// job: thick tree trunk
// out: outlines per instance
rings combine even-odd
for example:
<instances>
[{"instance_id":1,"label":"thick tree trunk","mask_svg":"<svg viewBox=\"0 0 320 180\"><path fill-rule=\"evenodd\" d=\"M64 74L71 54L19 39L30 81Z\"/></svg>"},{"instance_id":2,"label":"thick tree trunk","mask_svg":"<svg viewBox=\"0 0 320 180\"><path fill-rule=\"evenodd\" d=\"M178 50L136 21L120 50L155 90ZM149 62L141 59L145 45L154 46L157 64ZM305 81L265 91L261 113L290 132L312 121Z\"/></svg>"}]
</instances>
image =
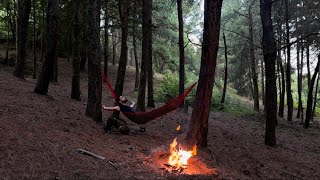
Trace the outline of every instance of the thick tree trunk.
<instances>
[{"instance_id":1,"label":"thick tree trunk","mask_svg":"<svg viewBox=\"0 0 320 180\"><path fill-rule=\"evenodd\" d=\"M17 54L17 58L16 65L14 73L14 76L21 78L24 78L24 73L26 58L26 51L27 47L26 46L27 42L28 26L29 15L31 10L31 0L18 0L17 5L18 3L18 8L17 27L17 44L16 42L17 48L16 47Z\"/></svg>"},{"instance_id":2,"label":"thick tree trunk","mask_svg":"<svg viewBox=\"0 0 320 180\"><path fill-rule=\"evenodd\" d=\"M101 122L102 118L101 107L102 85L101 78L101 72L100 49L100 41L99 37L100 33L100 0L90 0L89 3L88 33L88 39L91 39L88 42L88 98L87 102L86 115L92 118L97 122Z\"/></svg>"},{"instance_id":3,"label":"thick tree trunk","mask_svg":"<svg viewBox=\"0 0 320 180\"><path fill-rule=\"evenodd\" d=\"M251 71L251 75L253 87L253 92L254 106L254 110L258 112L259 112L259 98L258 81L256 69L256 63L254 53L253 35L253 30L252 17L251 8L254 4L255 0L253 0L250 5L249 9L248 9L249 27L249 39L250 53Z\"/></svg>"},{"instance_id":4,"label":"thick tree trunk","mask_svg":"<svg viewBox=\"0 0 320 180\"><path fill-rule=\"evenodd\" d=\"M288 121L292 121L293 107L293 101L291 87L291 65L290 48L291 50L290 44L289 27L289 23L288 0L285 0L286 6L285 14L286 20L286 35L287 53L287 64L286 73L287 97L287 104L288 108L287 119Z\"/></svg>"},{"instance_id":5,"label":"thick tree trunk","mask_svg":"<svg viewBox=\"0 0 320 180\"><path fill-rule=\"evenodd\" d=\"M124 82L125 78L126 69L128 58L128 48L127 44L128 34L128 18L129 12L128 1L126 0L120 0L119 3L119 10L121 22L121 33L122 31L121 40L121 52L119 62L118 70L117 74L117 78L115 87L115 91L118 96L122 95L123 91ZM113 117L119 118L119 112L114 112L113 115Z\"/></svg>"},{"instance_id":6,"label":"thick tree trunk","mask_svg":"<svg viewBox=\"0 0 320 180\"><path fill-rule=\"evenodd\" d=\"M184 39L183 22L183 15L182 6L183 0L177 0L178 21L179 25L179 63L179 94L183 94L184 90L185 74L185 64L184 47ZM182 103L180 107L182 108L184 107L184 103Z\"/></svg>"},{"instance_id":7,"label":"thick tree trunk","mask_svg":"<svg viewBox=\"0 0 320 180\"><path fill-rule=\"evenodd\" d=\"M224 51L225 60L224 79L223 93L222 91L221 105L220 108L221 110L224 109L225 98L226 94L227 87L228 71L228 57L227 55L228 53L225 34L223 31L224 48L225 53Z\"/></svg>"},{"instance_id":8,"label":"thick tree trunk","mask_svg":"<svg viewBox=\"0 0 320 180\"><path fill-rule=\"evenodd\" d=\"M276 81L275 72L276 50L276 45L275 41L273 28L271 16L272 0L260 0L260 10L263 33L262 43L263 49L263 53L265 65L266 79L266 103L265 107L266 111L266 123L265 140L265 144L269 146L276 146L276 141L275 130L277 123L277 94Z\"/></svg>"},{"instance_id":9,"label":"thick tree trunk","mask_svg":"<svg viewBox=\"0 0 320 180\"><path fill-rule=\"evenodd\" d=\"M81 21L81 17L82 5L82 1L80 0L76 0L75 3L74 14L75 14L74 18L75 18L74 22L73 41L73 73L72 82L71 99L81 100L80 89L80 49L79 47L80 41L81 25L80 27Z\"/></svg>"},{"instance_id":10,"label":"thick tree trunk","mask_svg":"<svg viewBox=\"0 0 320 180\"><path fill-rule=\"evenodd\" d=\"M105 17L104 17L105 19L104 34L105 32L104 37L105 35L104 44L104 73L106 77L108 73L108 65L109 53L110 55L109 50L109 44L108 29L109 29L108 26L109 21L108 8L109 8L108 5L108 0L105 0Z\"/></svg>"},{"instance_id":11,"label":"thick tree trunk","mask_svg":"<svg viewBox=\"0 0 320 180\"><path fill-rule=\"evenodd\" d=\"M39 77L34 91L39 94L45 95L48 91L48 87L53 74L54 63L57 52L56 49L57 49L58 33L59 10L59 0L49 0L48 3L48 21L47 36L47 40L48 44L47 45L46 56L44 61L42 65L42 69Z\"/></svg>"},{"instance_id":12,"label":"thick tree trunk","mask_svg":"<svg viewBox=\"0 0 320 180\"><path fill-rule=\"evenodd\" d=\"M191 142L194 141L199 145L205 147L207 146L208 124L208 119L211 105L212 91L214 83L214 78L217 60L217 54L219 42L220 24L222 0L204 0L204 21L203 38L202 47L201 64L198 85L194 105L195 108L193 110L190 124L186 139Z\"/></svg>"},{"instance_id":13,"label":"thick tree trunk","mask_svg":"<svg viewBox=\"0 0 320 180\"><path fill-rule=\"evenodd\" d=\"M315 69L314 73L310 82L310 84L308 90L308 97L307 101L306 116L305 121L304 128L309 128L310 119L312 118L312 111L313 107L312 109L313 101L313 89L315 80L317 75L318 75L319 71L320 55L318 55L318 60L317 65Z\"/></svg>"},{"instance_id":14,"label":"thick tree trunk","mask_svg":"<svg viewBox=\"0 0 320 180\"><path fill-rule=\"evenodd\" d=\"M33 79L37 78L36 77L37 68L35 67L37 67L36 56L36 0L33 0Z\"/></svg>"},{"instance_id":15,"label":"thick tree trunk","mask_svg":"<svg viewBox=\"0 0 320 180\"><path fill-rule=\"evenodd\" d=\"M151 39L147 36L149 32L147 31L149 30L148 26L150 25L148 21L149 19L148 14L150 14L151 9L148 8L152 6L150 0L143 0L142 3L142 58L141 65L140 82L139 86L138 95L137 110L140 111L145 111L145 93L146 89L147 69L147 64L150 58L151 53L148 51L150 51L149 47L151 47L151 44L149 45ZM151 20L150 18L150 22L151 24Z\"/></svg>"},{"instance_id":16,"label":"thick tree trunk","mask_svg":"<svg viewBox=\"0 0 320 180\"><path fill-rule=\"evenodd\" d=\"M152 0L149 0L148 3L148 8L146 12L147 23L147 32L146 36L147 40L147 52L149 57L147 63L148 89L147 107L151 107L154 108L155 106L154 101L154 97L153 78L153 69L152 50Z\"/></svg>"}]
</instances>

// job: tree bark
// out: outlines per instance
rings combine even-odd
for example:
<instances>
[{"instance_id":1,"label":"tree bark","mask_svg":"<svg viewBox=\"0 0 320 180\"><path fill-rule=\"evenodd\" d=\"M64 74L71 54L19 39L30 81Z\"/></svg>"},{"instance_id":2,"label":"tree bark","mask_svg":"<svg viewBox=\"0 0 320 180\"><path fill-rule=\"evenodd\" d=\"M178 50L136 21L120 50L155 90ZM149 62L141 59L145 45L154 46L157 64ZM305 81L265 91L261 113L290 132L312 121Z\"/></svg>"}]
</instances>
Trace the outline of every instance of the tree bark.
<instances>
[{"instance_id":1,"label":"tree bark","mask_svg":"<svg viewBox=\"0 0 320 180\"><path fill-rule=\"evenodd\" d=\"M300 118L301 110L301 104L302 106L301 99L301 90L300 73L301 70L300 65L300 44L301 43L297 42L297 49L296 47L297 51L297 82L298 98L298 109L296 118Z\"/></svg>"},{"instance_id":2,"label":"tree bark","mask_svg":"<svg viewBox=\"0 0 320 180\"><path fill-rule=\"evenodd\" d=\"M279 91L279 98L281 101L282 97L282 92L281 77L280 65L281 59L281 55L279 50L277 53L277 58L276 62L278 63L276 63L277 67L277 75ZM279 108L280 110L280 105ZM279 115L279 110L278 113Z\"/></svg>"},{"instance_id":3,"label":"tree bark","mask_svg":"<svg viewBox=\"0 0 320 180\"><path fill-rule=\"evenodd\" d=\"M14 73L14 76L24 79L24 73L26 58L26 51L27 47L26 46L27 42L28 28L28 24L29 16L31 9L31 0L19 0L17 1L18 7L17 28L17 40L16 38L17 44L16 42L17 48L17 58L16 65Z\"/></svg>"},{"instance_id":4,"label":"tree bark","mask_svg":"<svg viewBox=\"0 0 320 180\"><path fill-rule=\"evenodd\" d=\"M311 121L313 121L315 115L315 111L317 103L318 88L319 84L319 72L318 74L316 86L315 94L313 108L312 112Z\"/></svg>"},{"instance_id":5,"label":"tree bark","mask_svg":"<svg viewBox=\"0 0 320 180\"><path fill-rule=\"evenodd\" d=\"M40 62L43 62L44 52L44 47L45 31L45 9L44 0L41 0L42 12L42 27L41 42L41 51Z\"/></svg>"},{"instance_id":6,"label":"tree bark","mask_svg":"<svg viewBox=\"0 0 320 180\"><path fill-rule=\"evenodd\" d=\"M116 57L116 45L115 34L116 32L114 28L113 27L112 36L112 56L113 54L112 59L112 65L115 65Z\"/></svg>"},{"instance_id":7,"label":"tree bark","mask_svg":"<svg viewBox=\"0 0 320 180\"><path fill-rule=\"evenodd\" d=\"M148 7L148 8L146 12L147 24L148 22L146 29L147 27L147 32L146 36L147 40L147 45L146 49L148 54L147 67L148 90L147 107L150 107L155 108L154 97L153 78L153 68L152 49L152 0L149 0L147 5Z\"/></svg>"},{"instance_id":8,"label":"tree bark","mask_svg":"<svg viewBox=\"0 0 320 180\"><path fill-rule=\"evenodd\" d=\"M264 74L265 76L264 67L263 59L261 59L261 64L260 62L261 70L261 81L262 93L262 97L263 105L265 105L265 79Z\"/></svg>"},{"instance_id":9,"label":"tree bark","mask_svg":"<svg viewBox=\"0 0 320 180\"><path fill-rule=\"evenodd\" d=\"M280 67L281 77L281 82L282 82L281 84L282 88L280 89L282 89L280 98L279 109L278 116L280 117L284 117L284 109L285 93L286 93L285 88L285 78L284 69L281 59L279 59L279 63L278 61Z\"/></svg>"},{"instance_id":10,"label":"tree bark","mask_svg":"<svg viewBox=\"0 0 320 180\"><path fill-rule=\"evenodd\" d=\"M34 91L39 94L46 95L48 91L48 87L53 74L54 63L57 52L58 31L59 11L59 0L49 0L48 3L48 18L47 39L47 43L48 41L46 52L46 56L44 61L42 65L42 69L39 77Z\"/></svg>"},{"instance_id":11,"label":"tree bark","mask_svg":"<svg viewBox=\"0 0 320 180\"><path fill-rule=\"evenodd\" d=\"M100 0L89 0L89 15L88 22L89 26L88 31L88 39L90 39L88 42L88 98L87 102L86 115L92 118L97 122L101 122L102 118L101 107L102 87L101 76L101 72L100 49L100 38L99 40L100 32Z\"/></svg>"},{"instance_id":12,"label":"tree bark","mask_svg":"<svg viewBox=\"0 0 320 180\"><path fill-rule=\"evenodd\" d=\"M6 50L6 54L4 64L6 65L8 64L9 56L9 41L10 25L10 17L9 13L10 9L10 4L8 1L6 6L7 20L7 39Z\"/></svg>"},{"instance_id":13,"label":"tree bark","mask_svg":"<svg viewBox=\"0 0 320 180\"><path fill-rule=\"evenodd\" d=\"M134 91L138 91L139 85L139 62L137 52L137 47L136 40L137 42L136 33L136 26L135 24L132 28L133 34L133 49L135 65L136 70L135 75L135 80ZM134 5L133 10L134 12L133 13L135 18L137 15L137 5L136 1L134 1Z\"/></svg>"},{"instance_id":14,"label":"tree bark","mask_svg":"<svg viewBox=\"0 0 320 180\"><path fill-rule=\"evenodd\" d=\"M127 44L128 34L128 17L129 13L128 0L120 0L119 3L119 10L121 22L121 33L122 31L121 40L121 52L119 62L118 70L117 74L117 78L115 87L115 91L118 96L122 95L123 91L124 82L125 78L126 69L128 58L128 48ZM114 111L116 112L113 113L113 117L118 118L119 118L119 112Z\"/></svg>"},{"instance_id":15,"label":"tree bark","mask_svg":"<svg viewBox=\"0 0 320 180\"><path fill-rule=\"evenodd\" d=\"M308 86L309 88L311 78L310 67L310 46L308 42L307 44L307 53L306 51L307 55L307 74L308 82Z\"/></svg>"},{"instance_id":16,"label":"tree bark","mask_svg":"<svg viewBox=\"0 0 320 180\"><path fill-rule=\"evenodd\" d=\"M300 92L299 98L300 114L301 123L303 123L304 117L303 110L302 93L302 89L303 85L302 87L303 79L303 64L304 52L303 54L304 50L304 45L302 39L301 42L301 56L300 69L299 73L300 71L299 79L298 83L299 83L298 89ZM297 55L299 54L298 52ZM298 116L297 117L298 119Z\"/></svg>"},{"instance_id":17,"label":"tree bark","mask_svg":"<svg viewBox=\"0 0 320 180\"><path fill-rule=\"evenodd\" d=\"M226 94L227 87L228 71L228 57L227 55L228 53L225 34L223 31L224 48L225 63L224 76L224 83L222 96L221 100L221 104L220 108L221 110L224 109L225 98Z\"/></svg>"},{"instance_id":18,"label":"tree bark","mask_svg":"<svg viewBox=\"0 0 320 180\"><path fill-rule=\"evenodd\" d=\"M37 67L36 69L37 64L36 59L36 31L35 33L36 29L36 24L35 26L36 22L36 2L37 1L33 0L33 79L37 78L36 77Z\"/></svg>"},{"instance_id":19,"label":"tree bark","mask_svg":"<svg viewBox=\"0 0 320 180\"><path fill-rule=\"evenodd\" d=\"M202 46L201 65L200 69L198 85L194 104L194 108L192 113L191 120L187 134L186 139L190 142L195 141L199 145L205 147L207 146L208 124L208 119L211 105L212 91L214 83L214 78L217 60L217 54L219 42L220 25L221 15L222 0L204 0L204 20L203 39Z\"/></svg>"},{"instance_id":20,"label":"tree bark","mask_svg":"<svg viewBox=\"0 0 320 180\"><path fill-rule=\"evenodd\" d=\"M143 0L142 3L142 57L141 66L140 81L138 93L137 110L140 111L145 111L145 93L146 89L147 69L147 65L148 61L151 57L149 56L151 55L149 47L151 47L151 42L148 36L148 30L149 30L148 26L150 25L148 20L151 9L148 9L152 6L150 0ZM150 22L151 24L151 20L150 18Z\"/></svg>"},{"instance_id":21,"label":"tree bark","mask_svg":"<svg viewBox=\"0 0 320 180\"><path fill-rule=\"evenodd\" d=\"M288 121L292 121L293 107L293 102L291 86L291 65L290 48L291 50L290 43L289 27L289 23L288 0L285 0L286 6L285 12L286 22L286 35L287 53L287 64L286 73L287 97L287 104L288 108L287 119Z\"/></svg>"},{"instance_id":22,"label":"tree bark","mask_svg":"<svg viewBox=\"0 0 320 180\"><path fill-rule=\"evenodd\" d=\"M80 89L80 49L79 47L80 41L81 25L80 27L81 21L82 2L81 0L76 0L75 2L74 13L75 11L74 22L73 41L73 73L72 82L71 99L81 100Z\"/></svg>"},{"instance_id":23,"label":"tree bark","mask_svg":"<svg viewBox=\"0 0 320 180\"><path fill-rule=\"evenodd\" d=\"M260 10L263 33L262 41L264 61L265 62L266 82L266 97L265 101L266 117L265 144L269 146L276 146L276 141L275 130L277 123L277 96L276 81L275 72L276 50L276 46L271 16L272 6L272 0L260 0Z\"/></svg>"},{"instance_id":24,"label":"tree bark","mask_svg":"<svg viewBox=\"0 0 320 180\"><path fill-rule=\"evenodd\" d=\"M105 32L104 37L105 35L104 44L104 73L106 77L108 73L108 69L109 53L109 44L108 31L109 29L108 24L109 22L108 7L109 9L108 4L108 0L105 0L105 24L104 28Z\"/></svg>"},{"instance_id":25,"label":"tree bark","mask_svg":"<svg viewBox=\"0 0 320 180\"><path fill-rule=\"evenodd\" d=\"M183 0L177 0L177 10L178 14L179 32L179 70L179 94L183 94L184 93L185 71L185 63L184 46L184 39L183 22L183 15L182 6ZM180 107L181 108L183 108L184 107L184 103L182 103Z\"/></svg>"},{"instance_id":26,"label":"tree bark","mask_svg":"<svg viewBox=\"0 0 320 180\"><path fill-rule=\"evenodd\" d=\"M320 55L318 55L318 60L314 73L310 82L310 84L308 90L308 97L307 101L306 116L305 121L304 128L309 128L309 125L312 114L313 96L313 89L315 80L317 75L318 75L319 71Z\"/></svg>"},{"instance_id":27,"label":"tree bark","mask_svg":"<svg viewBox=\"0 0 320 180\"><path fill-rule=\"evenodd\" d=\"M252 16L251 9L254 4L255 0L253 0L250 5L249 9L248 10L249 30L249 39L250 53L251 71L251 75L253 87L253 92L254 106L254 110L258 112L259 112L259 97L258 80L256 70L256 63L254 53L253 35L253 31Z\"/></svg>"}]
</instances>

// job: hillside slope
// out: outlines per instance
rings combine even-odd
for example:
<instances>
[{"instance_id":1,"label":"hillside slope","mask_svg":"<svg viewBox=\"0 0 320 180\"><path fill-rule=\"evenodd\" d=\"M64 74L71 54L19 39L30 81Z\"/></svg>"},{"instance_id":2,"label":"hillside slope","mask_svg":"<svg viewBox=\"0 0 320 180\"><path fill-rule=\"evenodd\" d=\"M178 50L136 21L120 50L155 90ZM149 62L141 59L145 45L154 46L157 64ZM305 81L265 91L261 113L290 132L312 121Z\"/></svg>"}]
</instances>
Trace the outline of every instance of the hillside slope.
<instances>
[{"instance_id":1,"label":"hillside slope","mask_svg":"<svg viewBox=\"0 0 320 180\"><path fill-rule=\"evenodd\" d=\"M115 129L109 134L104 134L101 124L96 123L85 115L87 87L87 78L84 72L81 76L82 101L75 101L70 99L71 81L71 64L61 59L59 67L59 82L55 84L50 84L48 96L43 96L33 93L36 81L32 79L21 80L11 76L10 69L0 71L0 140L0 179L208 179L212 178L223 179L268 179L272 178L281 179L320 179L320 151L319 124L315 123L311 129L305 130L296 122L289 124L280 119L277 130L278 146L273 148L263 145L264 126L263 117L259 116L243 117L235 117L222 113L212 112L209 121L208 149L199 149L198 155L190 160L190 167L181 174L168 173L163 169L168 155L169 145L176 136L183 139L191 114L187 114L177 111L170 113L145 125L147 131L143 133L136 131L139 127L128 121L131 131L130 135L122 135ZM133 94L134 71L128 67L124 94L135 98ZM102 160L76 152L76 148L82 148L107 158ZM112 105L113 101L104 84L103 87L103 104ZM109 80L114 84L116 75L116 67L110 66ZM182 127L182 132L178 133L175 129L179 123ZM104 111L103 116L106 120L111 113Z\"/></svg>"}]
</instances>

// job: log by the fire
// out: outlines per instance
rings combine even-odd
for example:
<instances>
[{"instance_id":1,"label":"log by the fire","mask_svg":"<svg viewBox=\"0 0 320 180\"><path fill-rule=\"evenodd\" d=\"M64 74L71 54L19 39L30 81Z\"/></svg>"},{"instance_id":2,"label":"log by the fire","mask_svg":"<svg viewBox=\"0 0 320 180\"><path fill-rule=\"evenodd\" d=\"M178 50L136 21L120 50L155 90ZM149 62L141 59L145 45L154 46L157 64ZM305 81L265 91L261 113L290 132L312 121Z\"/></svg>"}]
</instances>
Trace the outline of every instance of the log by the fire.
<instances>
[{"instance_id":1,"label":"log by the fire","mask_svg":"<svg viewBox=\"0 0 320 180\"><path fill-rule=\"evenodd\" d=\"M183 165L183 167L178 168L169 164L165 163L164 165L167 167L166 171L170 173L182 173L184 169L186 169L190 166L188 165Z\"/></svg>"}]
</instances>

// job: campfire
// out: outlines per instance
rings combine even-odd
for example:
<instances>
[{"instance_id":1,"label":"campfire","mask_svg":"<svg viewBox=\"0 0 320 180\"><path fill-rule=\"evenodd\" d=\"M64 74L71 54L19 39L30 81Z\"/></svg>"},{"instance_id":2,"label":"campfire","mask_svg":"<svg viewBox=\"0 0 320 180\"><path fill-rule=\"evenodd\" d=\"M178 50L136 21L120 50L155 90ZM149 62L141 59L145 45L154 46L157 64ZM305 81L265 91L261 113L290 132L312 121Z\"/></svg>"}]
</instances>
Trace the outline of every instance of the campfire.
<instances>
[{"instance_id":1,"label":"campfire","mask_svg":"<svg viewBox=\"0 0 320 180\"><path fill-rule=\"evenodd\" d=\"M167 171L172 172L176 172L180 173L185 169L189 167L188 161L191 157L196 155L197 153L197 147L195 144L192 149L193 150L187 150L182 148L181 144L178 144L177 140L177 138L176 137L170 145L170 155L168 161L165 165L166 167L167 165ZM180 125L175 129L178 131L182 130L181 129Z\"/></svg>"}]
</instances>

